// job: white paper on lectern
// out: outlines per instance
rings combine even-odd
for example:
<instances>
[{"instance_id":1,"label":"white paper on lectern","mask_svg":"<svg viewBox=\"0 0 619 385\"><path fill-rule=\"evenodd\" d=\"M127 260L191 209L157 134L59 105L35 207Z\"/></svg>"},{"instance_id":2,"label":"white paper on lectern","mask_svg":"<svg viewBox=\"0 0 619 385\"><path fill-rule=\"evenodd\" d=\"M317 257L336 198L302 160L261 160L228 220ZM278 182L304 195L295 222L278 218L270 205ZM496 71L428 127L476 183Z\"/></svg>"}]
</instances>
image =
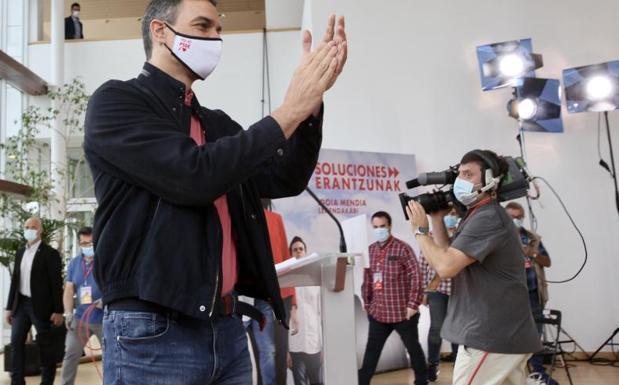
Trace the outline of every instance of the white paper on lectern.
<instances>
[{"instance_id":1,"label":"white paper on lectern","mask_svg":"<svg viewBox=\"0 0 619 385\"><path fill-rule=\"evenodd\" d=\"M290 258L282 262L275 265L276 272L278 276L282 275L294 269L298 269L299 268L310 264L321 259L321 256L317 253L312 253L302 258Z\"/></svg>"},{"instance_id":2,"label":"white paper on lectern","mask_svg":"<svg viewBox=\"0 0 619 385\"><path fill-rule=\"evenodd\" d=\"M354 293L361 301L363 304L363 298L361 290L361 285L363 281L365 268L369 268L368 246L369 246L367 229L368 223L367 216L364 214L342 221L342 225L344 232L347 245L349 252L359 253L363 256L360 256L355 264L353 273L354 277Z\"/></svg>"},{"instance_id":3,"label":"white paper on lectern","mask_svg":"<svg viewBox=\"0 0 619 385\"><path fill-rule=\"evenodd\" d=\"M357 264L364 268L369 268L368 246L369 246L367 231L368 224L366 215L362 214L342 221L342 226L346 242L348 253L358 253L362 254L362 261L357 261Z\"/></svg>"}]
</instances>

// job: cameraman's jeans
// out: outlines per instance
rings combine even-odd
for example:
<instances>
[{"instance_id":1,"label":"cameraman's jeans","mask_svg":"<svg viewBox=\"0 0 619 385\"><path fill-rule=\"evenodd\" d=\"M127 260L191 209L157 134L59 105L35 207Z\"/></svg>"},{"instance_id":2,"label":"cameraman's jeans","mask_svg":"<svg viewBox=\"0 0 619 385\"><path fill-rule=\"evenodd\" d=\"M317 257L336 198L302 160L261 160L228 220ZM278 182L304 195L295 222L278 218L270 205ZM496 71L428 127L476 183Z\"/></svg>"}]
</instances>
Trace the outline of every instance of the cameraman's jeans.
<instances>
[{"instance_id":1,"label":"cameraman's jeans","mask_svg":"<svg viewBox=\"0 0 619 385\"><path fill-rule=\"evenodd\" d=\"M368 338L362 366L358 372L358 381L359 385L369 385L371 379L375 372L383 348L390 334L395 330L400 336L408 352L412 368L415 374L415 385L427 385L428 381L427 376L427 368L424 353L419 342L418 335L418 324L420 316L418 312L408 320L395 323L383 323L376 320L368 315L369 325Z\"/></svg>"},{"instance_id":2,"label":"cameraman's jeans","mask_svg":"<svg viewBox=\"0 0 619 385\"><path fill-rule=\"evenodd\" d=\"M433 366L438 367L442 342L440 335L441 329L444 322L447 311L449 296L443 293L436 291L427 293L427 300L430 312L431 323L428 336L428 363ZM452 352L456 357L458 348L458 344L452 344Z\"/></svg>"},{"instance_id":3,"label":"cameraman's jeans","mask_svg":"<svg viewBox=\"0 0 619 385\"><path fill-rule=\"evenodd\" d=\"M262 385L276 385L275 350L275 330L274 317L271 306L265 301L256 299L253 306L262 312L266 321L264 329L261 332L258 322L254 320L243 322L248 331L251 329L258 354L257 361L259 365L259 371Z\"/></svg>"},{"instance_id":4,"label":"cameraman's jeans","mask_svg":"<svg viewBox=\"0 0 619 385\"><path fill-rule=\"evenodd\" d=\"M222 385L242 385L251 384L251 365L246 336L241 320L237 315L216 317L209 320L201 320L174 313L169 315L149 312L106 310L103 321L104 345L104 385L201 385L205 384Z\"/></svg>"}]
</instances>

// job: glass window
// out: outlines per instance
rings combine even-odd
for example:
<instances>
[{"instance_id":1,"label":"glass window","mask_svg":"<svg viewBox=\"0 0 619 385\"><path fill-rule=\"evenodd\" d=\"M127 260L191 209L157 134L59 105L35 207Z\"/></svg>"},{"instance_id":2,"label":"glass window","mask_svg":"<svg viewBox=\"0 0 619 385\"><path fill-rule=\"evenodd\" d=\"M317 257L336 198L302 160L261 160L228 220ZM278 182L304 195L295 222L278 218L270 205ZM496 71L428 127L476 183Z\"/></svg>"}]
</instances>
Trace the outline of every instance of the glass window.
<instances>
[{"instance_id":1,"label":"glass window","mask_svg":"<svg viewBox=\"0 0 619 385\"><path fill-rule=\"evenodd\" d=\"M94 183L90 169L84 157L83 148L72 148L67 150L68 160L68 172L69 178L67 187L71 198L94 198Z\"/></svg>"}]
</instances>

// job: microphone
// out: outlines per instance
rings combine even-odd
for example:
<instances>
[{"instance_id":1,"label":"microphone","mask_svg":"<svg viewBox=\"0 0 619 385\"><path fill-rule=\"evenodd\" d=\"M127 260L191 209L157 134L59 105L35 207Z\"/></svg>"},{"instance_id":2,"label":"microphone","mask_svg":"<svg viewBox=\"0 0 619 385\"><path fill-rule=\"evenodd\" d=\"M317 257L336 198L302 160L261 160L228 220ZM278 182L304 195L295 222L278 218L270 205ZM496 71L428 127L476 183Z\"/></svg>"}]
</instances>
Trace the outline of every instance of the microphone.
<instances>
[{"instance_id":1,"label":"microphone","mask_svg":"<svg viewBox=\"0 0 619 385\"><path fill-rule=\"evenodd\" d=\"M328 207L322 203L312 190L308 187L304 188L308 193L318 204L335 222L339 230L340 235L340 239L339 250L342 254L347 252L347 247L342 227L340 222L334 215Z\"/></svg>"}]
</instances>

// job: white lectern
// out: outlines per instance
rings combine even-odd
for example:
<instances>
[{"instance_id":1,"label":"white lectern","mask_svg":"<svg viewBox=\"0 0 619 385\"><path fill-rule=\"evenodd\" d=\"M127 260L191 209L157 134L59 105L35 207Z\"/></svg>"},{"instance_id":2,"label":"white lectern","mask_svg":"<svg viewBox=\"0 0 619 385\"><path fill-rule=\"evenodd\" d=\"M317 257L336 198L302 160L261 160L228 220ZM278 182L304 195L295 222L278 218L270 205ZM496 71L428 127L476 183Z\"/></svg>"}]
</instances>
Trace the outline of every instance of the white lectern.
<instances>
[{"instance_id":1,"label":"white lectern","mask_svg":"<svg viewBox=\"0 0 619 385\"><path fill-rule=\"evenodd\" d=\"M357 385L358 381L357 375L356 342L354 308L354 292L353 267L356 258L362 254L334 254L313 254L300 259L290 259L276 266L280 287L321 286L321 292L324 368L324 385Z\"/></svg>"}]
</instances>

